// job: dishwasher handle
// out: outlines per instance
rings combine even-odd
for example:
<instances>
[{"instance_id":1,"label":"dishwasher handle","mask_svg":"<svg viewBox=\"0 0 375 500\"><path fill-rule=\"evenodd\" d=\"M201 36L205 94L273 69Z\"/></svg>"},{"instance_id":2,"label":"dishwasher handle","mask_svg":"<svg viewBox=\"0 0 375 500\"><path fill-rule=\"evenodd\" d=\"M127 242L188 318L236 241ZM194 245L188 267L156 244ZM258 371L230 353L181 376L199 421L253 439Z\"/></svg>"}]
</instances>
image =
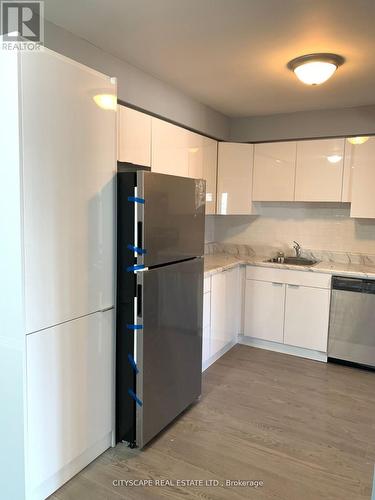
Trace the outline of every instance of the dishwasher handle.
<instances>
[{"instance_id":1,"label":"dishwasher handle","mask_svg":"<svg viewBox=\"0 0 375 500\"><path fill-rule=\"evenodd\" d=\"M375 294L375 280L365 280L364 288L364 292L368 294Z\"/></svg>"},{"instance_id":2,"label":"dishwasher handle","mask_svg":"<svg viewBox=\"0 0 375 500\"><path fill-rule=\"evenodd\" d=\"M332 290L338 290L347 291L361 293L366 293L366 281L362 279L358 278L350 278L333 276L332 281ZM367 292L370 293L372 292Z\"/></svg>"}]
</instances>

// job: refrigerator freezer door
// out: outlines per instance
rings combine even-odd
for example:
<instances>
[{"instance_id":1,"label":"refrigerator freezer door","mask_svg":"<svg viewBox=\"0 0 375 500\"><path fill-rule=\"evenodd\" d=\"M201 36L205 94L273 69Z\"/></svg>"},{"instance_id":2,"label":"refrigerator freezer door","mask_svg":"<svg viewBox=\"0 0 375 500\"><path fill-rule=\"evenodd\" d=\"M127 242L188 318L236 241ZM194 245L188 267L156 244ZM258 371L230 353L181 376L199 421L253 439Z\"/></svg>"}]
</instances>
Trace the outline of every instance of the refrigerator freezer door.
<instances>
[{"instance_id":1,"label":"refrigerator freezer door","mask_svg":"<svg viewBox=\"0 0 375 500\"><path fill-rule=\"evenodd\" d=\"M165 266L140 273L138 277L142 284L143 296L142 307L143 317L138 320L143 322L143 332L137 333L137 361L139 372L137 376L137 395L143 404L137 406L137 445L142 447L155 436L179 414L201 395L202 331L203 284L203 259L197 258L186 262Z\"/></svg>"},{"instance_id":2,"label":"refrigerator freezer door","mask_svg":"<svg viewBox=\"0 0 375 500\"><path fill-rule=\"evenodd\" d=\"M138 242L146 251L145 255L138 256L138 263L148 267L182 260L202 255L204 251L205 197L205 181L148 172L140 172L137 179L138 191L145 200L144 205L138 205L138 217L144 227L139 229Z\"/></svg>"}]
</instances>

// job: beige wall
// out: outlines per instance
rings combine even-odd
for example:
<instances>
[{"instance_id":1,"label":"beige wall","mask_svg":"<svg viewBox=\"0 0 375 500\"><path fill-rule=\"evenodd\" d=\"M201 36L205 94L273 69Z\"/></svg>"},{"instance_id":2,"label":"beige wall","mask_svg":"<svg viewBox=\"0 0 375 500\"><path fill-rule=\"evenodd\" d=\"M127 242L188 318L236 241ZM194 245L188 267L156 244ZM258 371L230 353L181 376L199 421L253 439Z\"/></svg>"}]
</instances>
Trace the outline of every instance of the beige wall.
<instances>
[{"instance_id":1,"label":"beige wall","mask_svg":"<svg viewBox=\"0 0 375 500\"><path fill-rule=\"evenodd\" d=\"M358 135L375 134L375 105L332 110L325 110L301 112L263 116L257 116L245 118L231 118L231 140L242 142L255 142L304 138L311 138L335 136Z\"/></svg>"},{"instance_id":2,"label":"beige wall","mask_svg":"<svg viewBox=\"0 0 375 500\"><path fill-rule=\"evenodd\" d=\"M118 77L118 96L121 100L197 131L219 139L229 139L229 119L222 114L196 101L173 87L127 63L105 52L86 41L77 37L64 29L46 21L45 26L45 45L51 49L110 76Z\"/></svg>"},{"instance_id":3,"label":"beige wall","mask_svg":"<svg viewBox=\"0 0 375 500\"><path fill-rule=\"evenodd\" d=\"M303 247L310 249L346 252L375 254L375 220L367 219L350 219L349 214L349 204L321 204L293 203L271 204L257 203L259 216L208 216L209 221L207 225L206 237L207 241L221 241L259 246L268 245L282 249L292 248L293 240L299 241Z\"/></svg>"}]
</instances>

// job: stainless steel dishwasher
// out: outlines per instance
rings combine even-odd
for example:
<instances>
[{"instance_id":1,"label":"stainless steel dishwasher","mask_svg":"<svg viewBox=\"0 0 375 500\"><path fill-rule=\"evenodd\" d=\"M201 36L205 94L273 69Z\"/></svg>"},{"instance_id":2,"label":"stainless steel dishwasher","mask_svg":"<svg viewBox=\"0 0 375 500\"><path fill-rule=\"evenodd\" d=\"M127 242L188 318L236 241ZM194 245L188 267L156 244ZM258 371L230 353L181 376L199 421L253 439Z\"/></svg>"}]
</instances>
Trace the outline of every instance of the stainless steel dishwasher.
<instances>
[{"instance_id":1,"label":"stainless steel dishwasher","mask_svg":"<svg viewBox=\"0 0 375 500\"><path fill-rule=\"evenodd\" d=\"M332 277L331 308L330 317L328 351L328 359L334 361L340 361L375 368L375 280L340 277Z\"/></svg>"}]
</instances>

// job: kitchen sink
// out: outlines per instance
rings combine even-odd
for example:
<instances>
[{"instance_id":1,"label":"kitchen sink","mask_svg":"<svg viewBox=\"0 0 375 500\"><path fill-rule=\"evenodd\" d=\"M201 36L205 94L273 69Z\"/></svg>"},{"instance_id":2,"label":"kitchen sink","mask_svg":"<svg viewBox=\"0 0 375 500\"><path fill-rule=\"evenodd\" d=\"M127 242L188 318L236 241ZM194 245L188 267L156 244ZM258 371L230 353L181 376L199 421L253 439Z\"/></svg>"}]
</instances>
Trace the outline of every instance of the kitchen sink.
<instances>
[{"instance_id":1,"label":"kitchen sink","mask_svg":"<svg viewBox=\"0 0 375 500\"><path fill-rule=\"evenodd\" d=\"M300 257L284 257L282 262L279 262L277 257L270 259L264 262L275 263L277 263L289 265L311 266L317 263L317 261L306 258Z\"/></svg>"}]
</instances>

